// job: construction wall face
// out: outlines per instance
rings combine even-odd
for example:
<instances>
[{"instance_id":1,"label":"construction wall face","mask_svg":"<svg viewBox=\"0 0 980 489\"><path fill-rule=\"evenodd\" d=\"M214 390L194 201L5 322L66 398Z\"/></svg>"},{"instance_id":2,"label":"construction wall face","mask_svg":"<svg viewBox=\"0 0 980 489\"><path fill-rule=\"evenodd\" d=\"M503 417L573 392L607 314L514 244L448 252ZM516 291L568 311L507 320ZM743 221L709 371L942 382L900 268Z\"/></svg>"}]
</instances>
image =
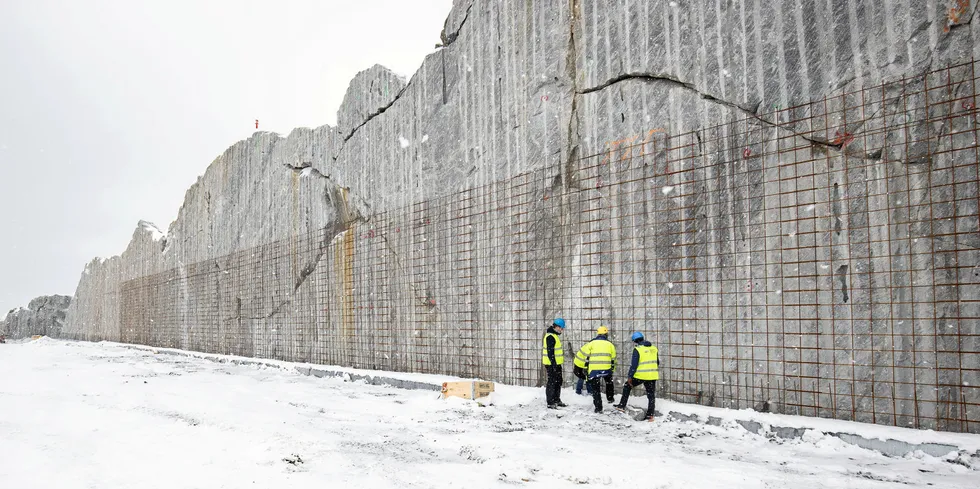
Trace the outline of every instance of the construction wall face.
<instances>
[{"instance_id":1,"label":"construction wall face","mask_svg":"<svg viewBox=\"0 0 980 489\"><path fill-rule=\"evenodd\" d=\"M665 134L658 128L608 143L609 151L591 160L596 166L582 187L597 189L602 229L595 235L600 246L601 294L610 303L602 318L621 318L632 328L653 332L671 371L661 388L673 397L694 402L890 424L976 432L980 403L980 337L976 319L980 309L980 265L978 224L977 65L971 62L919 76L836 96L679 135Z\"/></svg>"},{"instance_id":2,"label":"construction wall face","mask_svg":"<svg viewBox=\"0 0 980 489\"><path fill-rule=\"evenodd\" d=\"M554 316L567 318L566 359L606 324L619 351L618 378L626 373L632 331L643 331L664 357L660 395L688 402L954 431L980 432L980 250L977 83L976 46L971 2L954 19L944 6L882 7L847 1L796 9L796 3L679 5L674 2L626 2L614 9L599 8L595 2L457 2L447 21L443 49L429 56L407 86L378 66L355 78L341 111L342 127L295 131L287 139L263 132L228 149L189 192L179 217L164 238L140 228L123 256L88 265L69 313L66 336L376 369L456 375L524 385L542 385L541 337Z\"/></svg>"}]
</instances>

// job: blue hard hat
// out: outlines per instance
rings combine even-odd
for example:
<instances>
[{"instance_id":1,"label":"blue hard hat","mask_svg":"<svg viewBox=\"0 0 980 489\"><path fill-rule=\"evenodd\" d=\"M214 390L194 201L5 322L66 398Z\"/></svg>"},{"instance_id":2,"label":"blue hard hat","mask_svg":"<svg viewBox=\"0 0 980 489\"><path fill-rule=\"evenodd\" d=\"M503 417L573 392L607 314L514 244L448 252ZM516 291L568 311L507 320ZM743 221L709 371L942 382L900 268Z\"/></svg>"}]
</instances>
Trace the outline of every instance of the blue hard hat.
<instances>
[{"instance_id":1,"label":"blue hard hat","mask_svg":"<svg viewBox=\"0 0 980 489\"><path fill-rule=\"evenodd\" d=\"M563 328L565 328L565 322L563 318L556 318L553 324L556 326Z\"/></svg>"},{"instance_id":2,"label":"blue hard hat","mask_svg":"<svg viewBox=\"0 0 980 489\"><path fill-rule=\"evenodd\" d=\"M639 332L634 332L631 337L631 340L635 342L635 341L639 341L644 339L644 337L643 333Z\"/></svg>"}]
</instances>

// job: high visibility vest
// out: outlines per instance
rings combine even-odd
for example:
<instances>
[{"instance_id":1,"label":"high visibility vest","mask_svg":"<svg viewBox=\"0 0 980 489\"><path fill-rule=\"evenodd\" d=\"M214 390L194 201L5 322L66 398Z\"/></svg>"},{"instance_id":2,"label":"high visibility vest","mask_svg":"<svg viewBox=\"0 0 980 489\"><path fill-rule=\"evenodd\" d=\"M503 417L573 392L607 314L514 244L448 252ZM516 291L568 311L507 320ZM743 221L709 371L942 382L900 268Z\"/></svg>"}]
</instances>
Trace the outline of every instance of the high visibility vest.
<instances>
[{"instance_id":1,"label":"high visibility vest","mask_svg":"<svg viewBox=\"0 0 980 489\"><path fill-rule=\"evenodd\" d=\"M552 364L548 356L547 339L550 336L555 338L554 355L557 365L562 365L564 360L562 343L558 335L553 333L547 333L542 340L542 363L545 365L550 365Z\"/></svg>"},{"instance_id":2,"label":"high visibility vest","mask_svg":"<svg viewBox=\"0 0 980 489\"><path fill-rule=\"evenodd\" d=\"M616 353L615 346L607 340L593 340L583 346L577 353L575 362L588 363L588 374L594 371L611 370L616 358Z\"/></svg>"},{"instance_id":3,"label":"high visibility vest","mask_svg":"<svg viewBox=\"0 0 980 489\"><path fill-rule=\"evenodd\" d=\"M583 369L586 368L586 361L582 355L582 351L581 348L575 356L573 362L575 366Z\"/></svg>"},{"instance_id":4,"label":"high visibility vest","mask_svg":"<svg viewBox=\"0 0 980 489\"><path fill-rule=\"evenodd\" d=\"M658 350L656 346L635 346L635 350L639 353L639 361L633 377L639 380L659 380Z\"/></svg>"}]
</instances>

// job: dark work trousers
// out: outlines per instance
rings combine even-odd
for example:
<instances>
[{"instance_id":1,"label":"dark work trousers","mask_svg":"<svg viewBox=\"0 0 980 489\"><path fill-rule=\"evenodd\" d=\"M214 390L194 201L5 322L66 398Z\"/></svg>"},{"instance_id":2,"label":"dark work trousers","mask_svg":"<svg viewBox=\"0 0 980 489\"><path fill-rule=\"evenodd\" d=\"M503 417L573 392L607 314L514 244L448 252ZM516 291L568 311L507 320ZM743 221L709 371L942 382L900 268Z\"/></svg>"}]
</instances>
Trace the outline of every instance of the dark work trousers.
<instances>
[{"instance_id":1,"label":"dark work trousers","mask_svg":"<svg viewBox=\"0 0 980 489\"><path fill-rule=\"evenodd\" d=\"M547 404L550 405L560 403L560 394L563 381L562 374L562 365L546 365L547 374L546 395Z\"/></svg>"},{"instance_id":2,"label":"dark work trousers","mask_svg":"<svg viewBox=\"0 0 980 489\"><path fill-rule=\"evenodd\" d=\"M656 380L640 380L633 377L632 382L634 385L638 385L642 384L644 386L648 400L648 406L646 416L653 416L655 408L655 390ZM632 388L627 382L623 387L622 395L620 403L621 406L626 406L629 398Z\"/></svg>"},{"instance_id":3,"label":"dark work trousers","mask_svg":"<svg viewBox=\"0 0 980 489\"><path fill-rule=\"evenodd\" d=\"M613 380L611 375L604 376L597 376L588 379L588 385L590 386L595 408L598 410L602 409L600 382L601 379L605 379L606 393L607 400L611 403L614 402L614 389Z\"/></svg>"}]
</instances>

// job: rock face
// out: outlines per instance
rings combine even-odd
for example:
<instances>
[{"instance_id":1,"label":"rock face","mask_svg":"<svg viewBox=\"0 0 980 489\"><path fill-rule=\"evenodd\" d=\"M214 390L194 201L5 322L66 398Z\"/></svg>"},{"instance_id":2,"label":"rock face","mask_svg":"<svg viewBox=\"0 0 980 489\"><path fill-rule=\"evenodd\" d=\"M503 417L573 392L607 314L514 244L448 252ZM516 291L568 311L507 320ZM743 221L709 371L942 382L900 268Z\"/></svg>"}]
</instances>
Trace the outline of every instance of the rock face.
<instances>
[{"instance_id":1,"label":"rock face","mask_svg":"<svg viewBox=\"0 0 980 489\"><path fill-rule=\"evenodd\" d=\"M353 79L338 113L338 131L345 139L349 139L355 131L372 119L387 110L401 94L407 85L403 79L383 66L375 65L369 69L359 73Z\"/></svg>"},{"instance_id":2,"label":"rock face","mask_svg":"<svg viewBox=\"0 0 980 489\"><path fill-rule=\"evenodd\" d=\"M27 308L19 308L10 311L0 323L0 333L10 339L14 339L38 335L45 335L55 337L60 337L65 320L67 309L71 301L71 296L54 295L37 297L30 302Z\"/></svg>"},{"instance_id":3,"label":"rock face","mask_svg":"<svg viewBox=\"0 0 980 489\"><path fill-rule=\"evenodd\" d=\"M980 230L978 222L977 68L970 59L980 56L975 1L708 2L627 0L610 4L572 0L496 2L456 0L436 50L407 84L380 65L356 75L338 114L338 128L296 129L287 137L261 132L229 148L191 189L167 234L141 223L123 255L87 265L68 313L65 335L252 356L416 372L442 373L529 385L541 384L540 337L551 318L563 315L571 324L564 337L569 358L599 324L610 325L622 359L630 356L629 332L639 330L661 348L660 395L689 402L955 431L980 432Z\"/></svg>"}]
</instances>

